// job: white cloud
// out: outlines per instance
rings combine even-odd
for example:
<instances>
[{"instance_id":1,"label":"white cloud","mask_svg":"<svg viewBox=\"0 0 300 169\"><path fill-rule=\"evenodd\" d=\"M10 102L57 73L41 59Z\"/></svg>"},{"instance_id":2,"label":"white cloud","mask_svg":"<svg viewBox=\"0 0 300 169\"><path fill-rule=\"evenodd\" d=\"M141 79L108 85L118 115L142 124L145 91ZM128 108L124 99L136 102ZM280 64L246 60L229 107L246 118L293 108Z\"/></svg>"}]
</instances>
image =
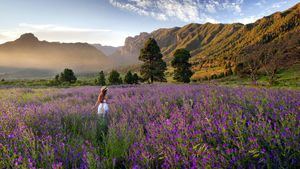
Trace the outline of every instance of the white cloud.
<instances>
[{"instance_id":1,"label":"white cloud","mask_svg":"<svg viewBox=\"0 0 300 169\"><path fill-rule=\"evenodd\" d=\"M166 20L177 19L184 22L205 22L209 21L214 22L219 22L208 14L211 13L215 13L219 11L231 11L235 13L241 13L242 11L241 6L244 0L109 0L110 3L115 7L133 12L143 16L150 16L158 20Z\"/></svg>"},{"instance_id":2,"label":"white cloud","mask_svg":"<svg viewBox=\"0 0 300 169\"><path fill-rule=\"evenodd\" d=\"M214 4L207 4L205 5L207 10L207 11L211 13L215 13L216 12L216 8Z\"/></svg>"},{"instance_id":3,"label":"white cloud","mask_svg":"<svg viewBox=\"0 0 300 169\"><path fill-rule=\"evenodd\" d=\"M241 5L243 2L243 0L238 0L234 1L226 1L220 5L224 8L221 8L229 11L232 11L238 13L242 12Z\"/></svg>"},{"instance_id":4,"label":"white cloud","mask_svg":"<svg viewBox=\"0 0 300 169\"><path fill-rule=\"evenodd\" d=\"M233 23L241 23L245 24L252 23L259 19L261 17L255 16L248 16L250 17L246 17L233 20Z\"/></svg>"},{"instance_id":5,"label":"white cloud","mask_svg":"<svg viewBox=\"0 0 300 169\"><path fill-rule=\"evenodd\" d=\"M165 11L165 15L169 17L175 17L183 21L187 22L192 21L192 22L197 21L200 19L197 6L193 1L185 1L181 2L172 0L166 0L162 1L158 1L157 4L159 7L160 11Z\"/></svg>"},{"instance_id":6,"label":"white cloud","mask_svg":"<svg viewBox=\"0 0 300 169\"><path fill-rule=\"evenodd\" d=\"M123 45L124 40L130 33L123 32L113 31L106 29L84 28L72 27L60 25L50 24L37 24L25 23L21 23L17 25L14 29L0 30L0 43L11 41L17 39L21 35L25 33L32 33L36 35L40 40L54 41L65 42L81 42L96 43L100 43L104 45L108 45L119 46Z\"/></svg>"},{"instance_id":7,"label":"white cloud","mask_svg":"<svg viewBox=\"0 0 300 169\"><path fill-rule=\"evenodd\" d=\"M266 0L261 0L257 2L256 1L255 5L261 7L262 7L267 3Z\"/></svg>"}]
</instances>

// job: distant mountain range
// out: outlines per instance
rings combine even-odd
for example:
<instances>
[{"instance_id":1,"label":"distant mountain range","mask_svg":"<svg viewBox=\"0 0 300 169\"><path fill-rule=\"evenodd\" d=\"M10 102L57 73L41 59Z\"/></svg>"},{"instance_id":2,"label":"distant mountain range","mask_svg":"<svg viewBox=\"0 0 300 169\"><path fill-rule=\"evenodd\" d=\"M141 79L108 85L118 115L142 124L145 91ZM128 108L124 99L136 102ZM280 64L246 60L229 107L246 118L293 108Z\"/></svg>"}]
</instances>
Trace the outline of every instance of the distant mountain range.
<instances>
[{"instance_id":1,"label":"distant mountain range","mask_svg":"<svg viewBox=\"0 0 300 169\"><path fill-rule=\"evenodd\" d=\"M104 69L108 69L113 63L113 61L100 51L93 46L86 43L64 43L41 41L31 33L26 33L28 34L23 34L20 38L14 41L5 43L0 46L0 67L5 67L16 68L16 70L23 69L31 69L44 70L61 71L65 68L71 68L78 72L85 72L98 71Z\"/></svg>"},{"instance_id":2,"label":"distant mountain range","mask_svg":"<svg viewBox=\"0 0 300 169\"><path fill-rule=\"evenodd\" d=\"M122 47L105 46L103 46L100 44L92 44L93 46L102 52L107 56L109 56L113 54L122 48Z\"/></svg>"},{"instance_id":3,"label":"distant mountain range","mask_svg":"<svg viewBox=\"0 0 300 169\"><path fill-rule=\"evenodd\" d=\"M238 57L243 50L253 45L261 44L270 47L274 44L288 44L279 50L290 50L292 47L292 62L296 62L300 60L300 2L297 5L283 12L278 12L262 18L251 24L244 25L239 23L229 24L210 24L212 23L200 24L192 23L182 27L166 28L156 30L150 33L142 33L136 36L126 38L124 46L120 47L103 46L99 44L75 43L63 43L40 41L32 34L28 33L23 35L17 40L0 45L0 67L13 68L41 69L58 71L66 67L72 68L77 72L93 72L101 70L107 70L121 66L132 65L139 64L138 55L146 40L151 37L156 39L160 47L166 61L169 63L175 50L181 48L185 48L190 51L192 56L191 61L195 72L194 79L200 78L207 74L220 73L229 65L234 68L238 62Z\"/></svg>"}]
</instances>

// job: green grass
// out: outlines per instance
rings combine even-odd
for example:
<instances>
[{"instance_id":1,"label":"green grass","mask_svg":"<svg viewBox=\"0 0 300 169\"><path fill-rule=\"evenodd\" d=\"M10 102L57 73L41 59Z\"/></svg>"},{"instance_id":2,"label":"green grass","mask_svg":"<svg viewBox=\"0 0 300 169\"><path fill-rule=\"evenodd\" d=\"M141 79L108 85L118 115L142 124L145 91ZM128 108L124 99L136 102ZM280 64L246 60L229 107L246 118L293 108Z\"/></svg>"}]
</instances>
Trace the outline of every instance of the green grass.
<instances>
[{"instance_id":1,"label":"green grass","mask_svg":"<svg viewBox=\"0 0 300 169\"><path fill-rule=\"evenodd\" d=\"M283 87L296 88L300 88L300 64L297 64L293 66L286 70L281 70L277 73L276 77L277 75L276 83L271 87ZM214 80L214 82L219 83L225 85L253 85L253 84L250 78L241 78L237 76L233 75L231 76L230 76L219 79ZM268 76L264 75L260 75L258 80L257 81L258 85L261 86L269 86L268 80Z\"/></svg>"},{"instance_id":2,"label":"green grass","mask_svg":"<svg viewBox=\"0 0 300 169\"><path fill-rule=\"evenodd\" d=\"M105 166L105 168L120 168L124 167L127 162L125 160L128 156L128 150L133 143L134 133L128 133L126 127L124 127L122 133L118 133L114 129L110 129L108 133L107 124L103 118L99 117L95 114L94 116L83 116L80 114L73 114L69 115L65 115L62 119L62 124L66 135L68 135L68 143L73 146L80 145L86 140L89 140L94 147L99 147L95 150L99 156L99 157L104 158L102 166ZM88 157L89 163L93 164L91 168L96 168L97 164L94 157ZM121 134L125 132L127 134ZM118 161L115 160L118 159Z\"/></svg>"},{"instance_id":3,"label":"green grass","mask_svg":"<svg viewBox=\"0 0 300 169\"><path fill-rule=\"evenodd\" d=\"M278 79L279 86L291 86L300 87L300 64L298 64L285 71L280 71L278 75L279 78Z\"/></svg>"}]
</instances>

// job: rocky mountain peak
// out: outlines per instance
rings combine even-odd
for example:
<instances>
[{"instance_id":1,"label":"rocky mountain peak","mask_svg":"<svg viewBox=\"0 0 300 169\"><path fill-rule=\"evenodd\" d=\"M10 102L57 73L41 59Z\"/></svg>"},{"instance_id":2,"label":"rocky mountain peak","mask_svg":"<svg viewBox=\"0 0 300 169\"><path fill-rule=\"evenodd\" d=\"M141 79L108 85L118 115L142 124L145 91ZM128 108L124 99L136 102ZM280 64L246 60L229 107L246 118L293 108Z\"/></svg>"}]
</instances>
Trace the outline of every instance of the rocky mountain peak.
<instances>
[{"instance_id":1,"label":"rocky mountain peak","mask_svg":"<svg viewBox=\"0 0 300 169\"><path fill-rule=\"evenodd\" d=\"M27 42L31 43L29 42L35 42L40 41L38 39L34 34L30 33L24 33L26 34L21 35L19 39L15 40L18 41Z\"/></svg>"}]
</instances>

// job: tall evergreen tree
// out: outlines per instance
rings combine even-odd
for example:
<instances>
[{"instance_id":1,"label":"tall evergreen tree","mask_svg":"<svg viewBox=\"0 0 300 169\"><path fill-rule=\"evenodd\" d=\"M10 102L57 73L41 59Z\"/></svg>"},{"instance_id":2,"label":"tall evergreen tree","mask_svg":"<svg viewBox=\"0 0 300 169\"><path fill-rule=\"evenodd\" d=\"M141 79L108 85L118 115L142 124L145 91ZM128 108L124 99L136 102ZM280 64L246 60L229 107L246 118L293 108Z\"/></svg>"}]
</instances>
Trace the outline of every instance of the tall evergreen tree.
<instances>
[{"instance_id":1,"label":"tall evergreen tree","mask_svg":"<svg viewBox=\"0 0 300 169\"><path fill-rule=\"evenodd\" d=\"M102 70L98 75L97 79L96 80L97 85L105 86L106 85L106 81L104 72Z\"/></svg>"},{"instance_id":2,"label":"tall evergreen tree","mask_svg":"<svg viewBox=\"0 0 300 169\"><path fill-rule=\"evenodd\" d=\"M50 81L51 85L59 85L61 83L59 74L57 74L54 79L53 81Z\"/></svg>"},{"instance_id":3,"label":"tall evergreen tree","mask_svg":"<svg viewBox=\"0 0 300 169\"><path fill-rule=\"evenodd\" d=\"M109 76L108 80L110 85L117 85L122 84L122 80L119 73L115 70L112 70L109 75Z\"/></svg>"},{"instance_id":4,"label":"tall evergreen tree","mask_svg":"<svg viewBox=\"0 0 300 169\"><path fill-rule=\"evenodd\" d=\"M139 82L139 77L137 73L134 73L133 76L133 82L134 84L138 84Z\"/></svg>"},{"instance_id":5,"label":"tall evergreen tree","mask_svg":"<svg viewBox=\"0 0 300 169\"><path fill-rule=\"evenodd\" d=\"M149 38L147 42L145 44L143 49L141 49L139 59L140 60L144 62L142 66L141 67L141 75L143 79L151 82L152 83L155 81L166 81L164 73L166 70L166 64L163 60L162 58L163 56L157 43L154 38Z\"/></svg>"},{"instance_id":6,"label":"tall evergreen tree","mask_svg":"<svg viewBox=\"0 0 300 169\"><path fill-rule=\"evenodd\" d=\"M59 82L59 74L56 75L54 80L57 82Z\"/></svg>"},{"instance_id":7,"label":"tall evergreen tree","mask_svg":"<svg viewBox=\"0 0 300 169\"><path fill-rule=\"evenodd\" d=\"M190 79L193 74L193 73L191 70L191 64L188 62L191 56L190 55L189 51L188 51L184 49L177 49L174 54L174 58L171 63L172 67L174 67L175 68L174 73L174 79L179 82L189 83L190 81Z\"/></svg>"},{"instance_id":8,"label":"tall evergreen tree","mask_svg":"<svg viewBox=\"0 0 300 169\"><path fill-rule=\"evenodd\" d=\"M132 71L128 71L124 78L124 83L129 84L133 84L134 82L133 76L131 72Z\"/></svg>"},{"instance_id":9,"label":"tall evergreen tree","mask_svg":"<svg viewBox=\"0 0 300 169\"><path fill-rule=\"evenodd\" d=\"M63 69L65 70L60 74L59 79L60 77L59 81L64 82L74 83L78 80L77 79L73 71L73 70L66 68L67 69ZM56 77L57 79L57 76Z\"/></svg>"}]
</instances>

